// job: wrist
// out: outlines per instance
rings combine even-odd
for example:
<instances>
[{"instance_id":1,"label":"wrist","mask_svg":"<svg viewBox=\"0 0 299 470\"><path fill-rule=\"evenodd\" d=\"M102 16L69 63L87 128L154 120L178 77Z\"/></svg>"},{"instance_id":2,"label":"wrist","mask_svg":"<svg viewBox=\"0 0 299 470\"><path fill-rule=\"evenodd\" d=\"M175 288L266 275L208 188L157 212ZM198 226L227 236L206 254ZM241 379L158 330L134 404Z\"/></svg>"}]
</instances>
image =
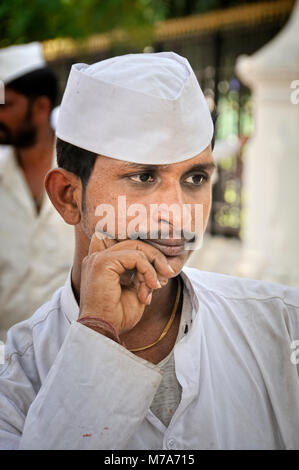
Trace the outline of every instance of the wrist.
<instances>
[{"instance_id":1,"label":"wrist","mask_svg":"<svg viewBox=\"0 0 299 470\"><path fill-rule=\"evenodd\" d=\"M122 344L121 339L120 341L119 335L115 327L109 322L103 319L93 315L86 315L76 321L80 323L107 337L120 344Z\"/></svg>"}]
</instances>

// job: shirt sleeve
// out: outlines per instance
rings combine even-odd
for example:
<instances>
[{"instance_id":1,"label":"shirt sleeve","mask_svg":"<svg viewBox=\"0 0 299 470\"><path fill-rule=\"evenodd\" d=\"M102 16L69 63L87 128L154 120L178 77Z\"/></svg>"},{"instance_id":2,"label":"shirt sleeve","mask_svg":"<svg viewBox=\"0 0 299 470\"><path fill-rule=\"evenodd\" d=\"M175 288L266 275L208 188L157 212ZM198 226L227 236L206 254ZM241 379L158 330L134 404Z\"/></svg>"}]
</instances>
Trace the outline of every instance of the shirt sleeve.
<instances>
[{"instance_id":1,"label":"shirt sleeve","mask_svg":"<svg viewBox=\"0 0 299 470\"><path fill-rule=\"evenodd\" d=\"M0 376L0 448L18 449L103 449L107 450L123 449L144 418L162 378L160 368L137 357L115 342L77 322L73 322L58 354L42 386L36 395L28 377L24 376L20 367ZM15 379L17 382L14 391L6 392L6 384L11 388Z\"/></svg>"}]
</instances>

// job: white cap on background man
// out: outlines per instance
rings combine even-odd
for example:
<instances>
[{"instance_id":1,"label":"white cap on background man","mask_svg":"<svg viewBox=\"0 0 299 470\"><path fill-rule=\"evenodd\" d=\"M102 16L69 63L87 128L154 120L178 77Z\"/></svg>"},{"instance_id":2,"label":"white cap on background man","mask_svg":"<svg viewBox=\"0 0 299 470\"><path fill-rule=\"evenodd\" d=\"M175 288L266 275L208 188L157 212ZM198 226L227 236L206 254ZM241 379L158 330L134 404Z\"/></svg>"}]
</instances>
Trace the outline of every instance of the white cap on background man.
<instances>
[{"instance_id":1,"label":"white cap on background man","mask_svg":"<svg viewBox=\"0 0 299 470\"><path fill-rule=\"evenodd\" d=\"M32 43L13 46L0 49L0 80L5 83L7 83L35 70L46 66L43 56L41 43L33 42Z\"/></svg>"}]
</instances>

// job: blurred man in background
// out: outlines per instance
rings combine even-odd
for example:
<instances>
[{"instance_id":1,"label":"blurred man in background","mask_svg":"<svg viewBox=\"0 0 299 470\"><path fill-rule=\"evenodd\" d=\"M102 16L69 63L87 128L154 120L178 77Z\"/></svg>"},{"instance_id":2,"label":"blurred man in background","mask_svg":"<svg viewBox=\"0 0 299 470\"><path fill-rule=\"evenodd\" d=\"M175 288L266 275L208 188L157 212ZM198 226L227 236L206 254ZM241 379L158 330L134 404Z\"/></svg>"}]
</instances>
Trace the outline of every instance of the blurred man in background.
<instances>
[{"instance_id":1,"label":"blurred man in background","mask_svg":"<svg viewBox=\"0 0 299 470\"><path fill-rule=\"evenodd\" d=\"M69 271L73 249L73 236L71 228L64 224L49 201L44 189L44 180L46 173L55 165L55 135L50 123L50 116L57 98L57 80L52 71L46 66L39 42L26 45L14 46L0 50L0 80L4 83L5 89L4 104L0 104L0 212L1 216L0 237L0 340L5 340L6 331L15 323L28 318L40 304L48 300L52 294L64 281Z\"/></svg>"}]
</instances>

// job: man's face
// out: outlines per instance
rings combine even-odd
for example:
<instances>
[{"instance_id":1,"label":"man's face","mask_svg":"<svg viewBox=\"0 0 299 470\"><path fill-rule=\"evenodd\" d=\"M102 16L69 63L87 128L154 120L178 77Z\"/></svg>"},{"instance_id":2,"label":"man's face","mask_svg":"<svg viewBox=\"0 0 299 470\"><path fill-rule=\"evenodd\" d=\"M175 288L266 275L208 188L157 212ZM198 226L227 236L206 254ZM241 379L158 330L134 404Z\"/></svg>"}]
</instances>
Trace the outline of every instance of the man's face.
<instances>
[{"instance_id":1,"label":"man's face","mask_svg":"<svg viewBox=\"0 0 299 470\"><path fill-rule=\"evenodd\" d=\"M190 230L196 233L196 205L200 205L202 220L202 233L206 227L211 204L211 177L215 166L209 145L205 150L195 157L183 162L167 165L146 165L131 163L100 156L96 161L95 166L86 189L85 204L81 220L82 228L89 240L95 231L99 232L99 226L112 238L120 242L125 239L136 238L136 232L143 234L137 238L156 247L166 256L174 269L178 272L186 262L192 252L186 243ZM168 216L166 212L155 210L162 204L167 207L175 204L176 212L169 211ZM153 231L151 214L154 214L157 225L153 228L158 228L158 232ZM139 214L138 227L135 223ZM190 216L186 218L185 208ZM135 227L135 236L131 236ZM113 219L111 224L111 209ZM105 225L101 224L105 220Z\"/></svg>"},{"instance_id":2,"label":"man's face","mask_svg":"<svg viewBox=\"0 0 299 470\"><path fill-rule=\"evenodd\" d=\"M16 147L25 148L35 144L37 131L32 119L32 102L25 96L6 87L5 92L5 104L0 104L0 144L5 145L12 145Z\"/></svg>"}]
</instances>

